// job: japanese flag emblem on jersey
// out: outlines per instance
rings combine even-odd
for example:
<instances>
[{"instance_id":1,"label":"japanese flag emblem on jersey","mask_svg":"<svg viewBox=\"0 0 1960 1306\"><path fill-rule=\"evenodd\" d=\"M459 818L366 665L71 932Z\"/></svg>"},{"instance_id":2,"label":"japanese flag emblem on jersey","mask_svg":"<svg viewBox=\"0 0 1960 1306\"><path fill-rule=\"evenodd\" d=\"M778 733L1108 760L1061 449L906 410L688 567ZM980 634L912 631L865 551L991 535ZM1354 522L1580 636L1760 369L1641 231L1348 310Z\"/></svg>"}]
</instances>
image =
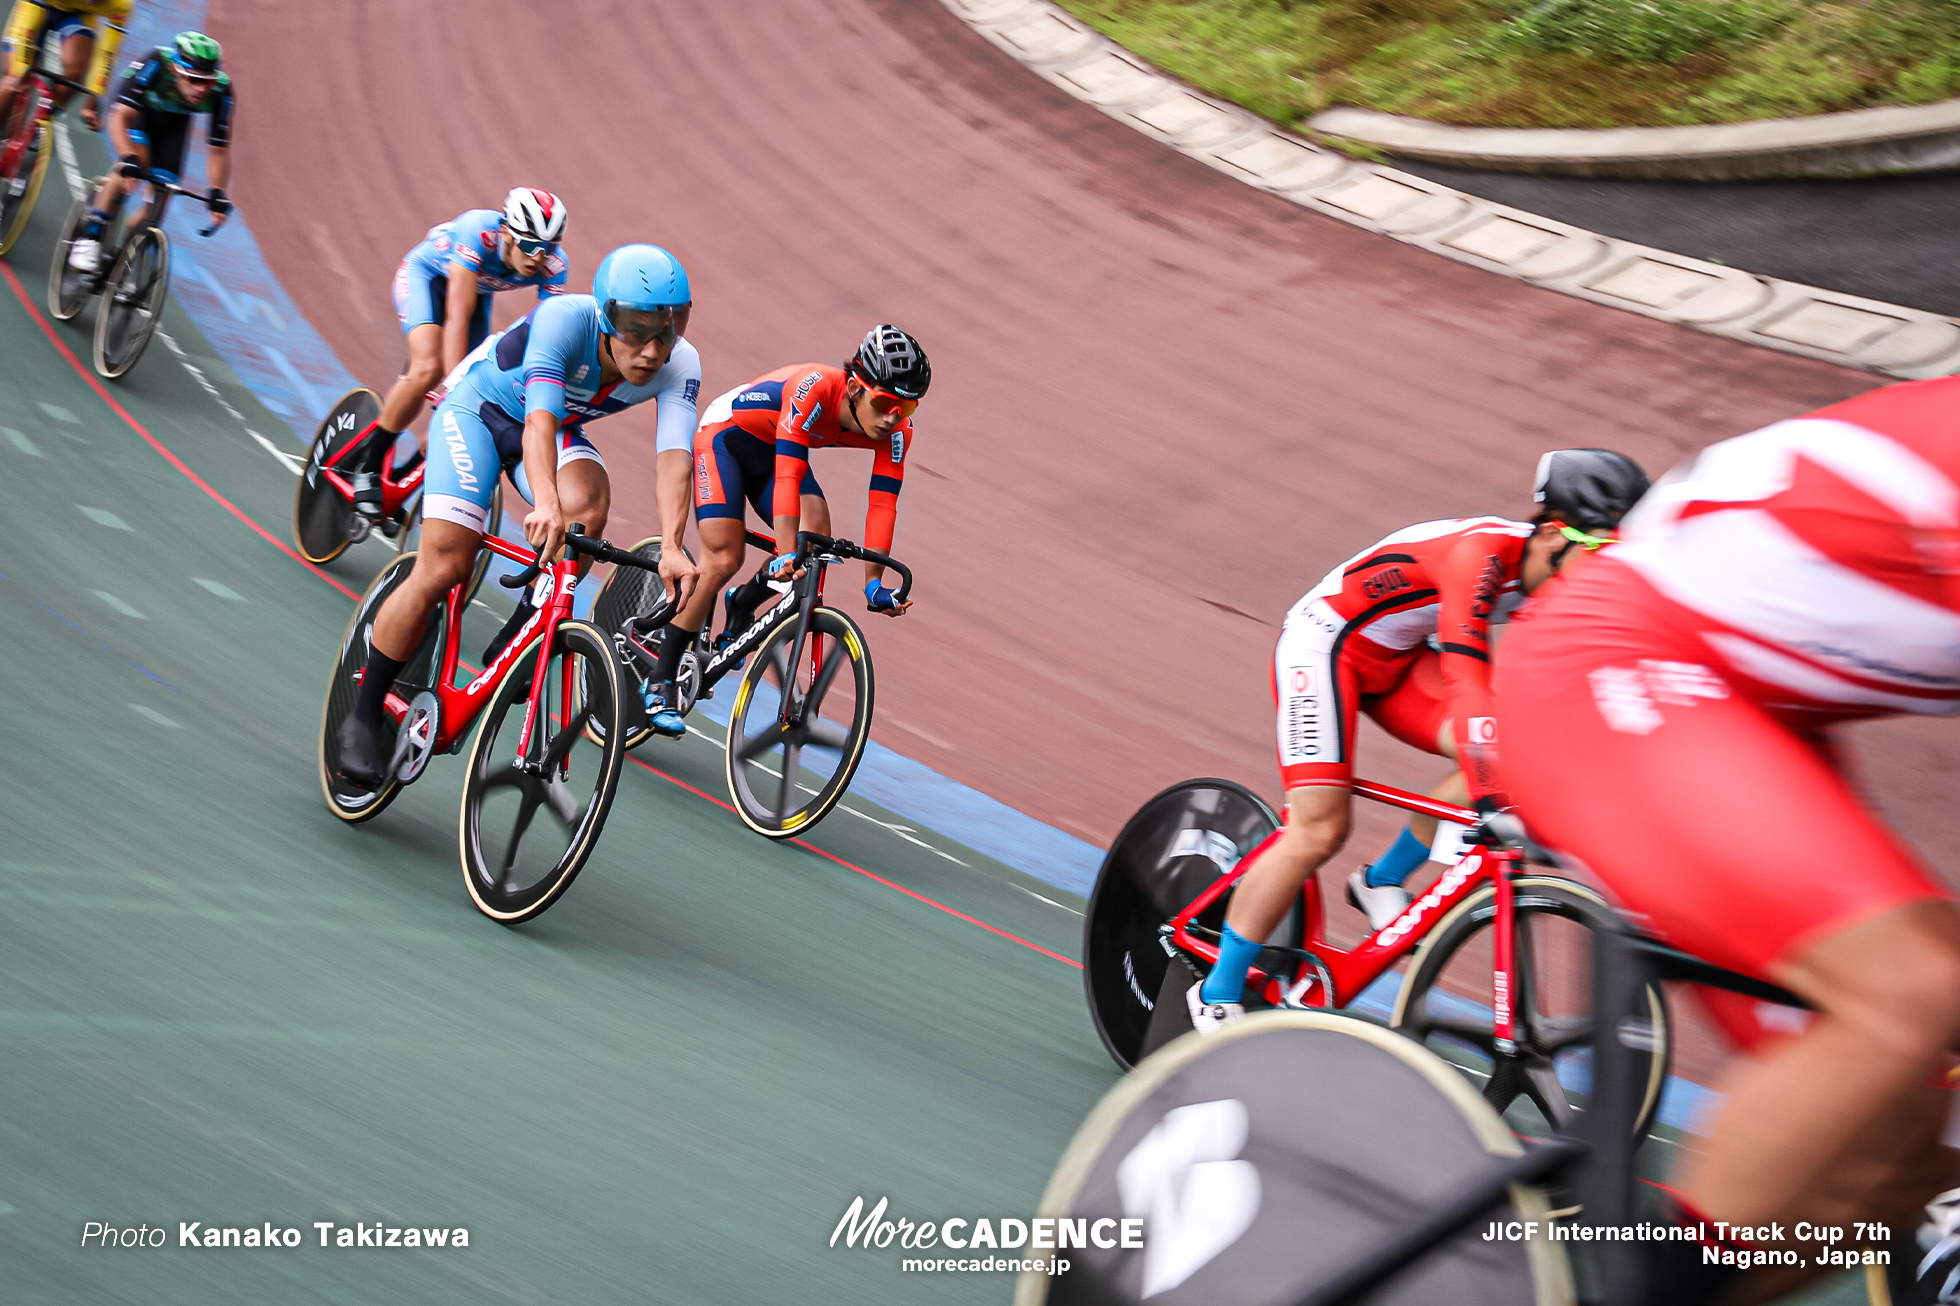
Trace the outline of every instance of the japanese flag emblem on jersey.
<instances>
[{"instance_id":1,"label":"japanese flag emblem on jersey","mask_svg":"<svg viewBox=\"0 0 1960 1306\"><path fill-rule=\"evenodd\" d=\"M1479 745L1495 745L1497 741L1497 723L1494 717L1469 717L1466 724L1469 743Z\"/></svg>"}]
</instances>

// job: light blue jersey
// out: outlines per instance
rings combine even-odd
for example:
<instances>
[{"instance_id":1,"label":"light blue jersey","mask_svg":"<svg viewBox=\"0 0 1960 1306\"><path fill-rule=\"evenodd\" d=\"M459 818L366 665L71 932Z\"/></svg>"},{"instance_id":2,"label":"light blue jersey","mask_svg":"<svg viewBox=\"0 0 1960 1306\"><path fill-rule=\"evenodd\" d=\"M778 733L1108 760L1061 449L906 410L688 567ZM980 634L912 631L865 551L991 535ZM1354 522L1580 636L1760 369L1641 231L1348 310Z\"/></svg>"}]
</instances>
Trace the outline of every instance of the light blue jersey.
<instances>
[{"instance_id":1,"label":"light blue jersey","mask_svg":"<svg viewBox=\"0 0 1960 1306\"><path fill-rule=\"evenodd\" d=\"M532 498L522 470L522 436L526 418L533 412L549 412L560 424L558 466L584 458L604 463L582 431L585 423L651 400L656 401L656 450L692 450L701 373L699 352L685 339L677 340L667 364L642 386L623 381L601 387L599 307L590 295L559 295L545 301L520 322L482 342L448 378L448 391L432 423L424 504L424 518L451 520L481 531L500 474L507 471L528 502Z\"/></svg>"},{"instance_id":2,"label":"light blue jersey","mask_svg":"<svg viewBox=\"0 0 1960 1306\"><path fill-rule=\"evenodd\" d=\"M424 324L443 324L446 320L448 280L457 263L473 271L477 281L477 296L469 343L480 343L488 331L491 294L534 285L540 299L563 293L568 277L568 262L560 248L553 248L540 275L522 277L501 258L502 212L478 208L430 229L423 240L406 255L398 267L393 284L393 296L404 334Z\"/></svg>"}]
</instances>

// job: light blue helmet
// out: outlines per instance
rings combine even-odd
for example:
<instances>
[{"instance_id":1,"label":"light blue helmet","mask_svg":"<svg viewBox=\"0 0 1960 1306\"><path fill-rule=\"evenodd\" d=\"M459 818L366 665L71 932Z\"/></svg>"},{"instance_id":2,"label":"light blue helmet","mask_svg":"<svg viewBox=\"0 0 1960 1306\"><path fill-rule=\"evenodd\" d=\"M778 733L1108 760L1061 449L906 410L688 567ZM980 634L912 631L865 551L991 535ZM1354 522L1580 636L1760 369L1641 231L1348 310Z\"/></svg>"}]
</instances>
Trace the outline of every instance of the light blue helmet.
<instances>
[{"instance_id":1,"label":"light blue helmet","mask_svg":"<svg viewBox=\"0 0 1960 1306\"><path fill-rule=\"evenodd\" d=\"M647 312L684 309L691 305L691 291L686 271L677 258L659 246L641 243L622 246L609 253L599 264L593 279L593 296L598 303L601 330L608 335L617 334L611 317L615 308Z\"/></svg>"}]
</instances>

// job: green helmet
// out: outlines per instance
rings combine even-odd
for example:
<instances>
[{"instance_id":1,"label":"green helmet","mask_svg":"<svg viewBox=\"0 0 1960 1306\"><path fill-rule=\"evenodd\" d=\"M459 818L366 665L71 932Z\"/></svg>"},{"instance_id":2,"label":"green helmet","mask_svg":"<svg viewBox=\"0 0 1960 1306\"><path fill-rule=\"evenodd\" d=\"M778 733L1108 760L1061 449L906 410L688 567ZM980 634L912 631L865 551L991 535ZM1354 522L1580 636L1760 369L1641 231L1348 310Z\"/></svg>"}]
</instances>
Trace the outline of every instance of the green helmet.
<instances>
[{"instance_id":1,"label":"green helmet","mask_svg":"<svg viewBox=\"0 0 1960 1306\"><path fill-rule=\"evenodd\" d=\"M182 71L193 76L210 77L217 75L222 66L222 51L219 43L208 35L195 31L188 31L177 34L170 48L172 62Z\"/></svg>"}]
</instances>

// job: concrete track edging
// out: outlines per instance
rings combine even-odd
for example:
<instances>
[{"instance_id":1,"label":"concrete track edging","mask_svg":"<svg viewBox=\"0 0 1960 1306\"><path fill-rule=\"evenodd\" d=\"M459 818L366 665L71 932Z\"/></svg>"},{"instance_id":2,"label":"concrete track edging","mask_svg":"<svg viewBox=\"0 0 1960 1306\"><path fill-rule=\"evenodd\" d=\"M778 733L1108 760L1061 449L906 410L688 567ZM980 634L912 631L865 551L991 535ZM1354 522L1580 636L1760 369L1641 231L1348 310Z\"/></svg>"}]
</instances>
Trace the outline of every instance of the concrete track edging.
<instances>
[{"instance_id":1,"label":"concrete track edging","mask_svg":"<svg viewBox=\"0 0 1960 1306\"><path fill-rule=\"evenodd\" d=\"M1583 299L1770 349L1903 379L1921 379L1960 372L1960 323L1938 314L1771 278L1605 236L1466 194L1388 166L1358 160L1288 133L1239 107L1199 93L1147 63L1049 0L941 0L983 38L1059 89L1132 128L1228 176L1328 216L1464 263Z\"/></svg>"},{"instance_id":2,"label":"concrete track edging","mask_svg":"<svg viewBox=\"0 0 1960 1306\"><path fill-rule=\"evenodd\" d=\"M1721 124L1603 129L1530 129L1458 126L1352 107L1327 109L1305 124L1313 131L1414 158L1458 166L1550 175L1659 178L1716 181L1801 177L1852 177L1948 169L1960 161L1960 99L1924 105L1883 107L1804 117Z\"/></svg>"}]
</instances>

